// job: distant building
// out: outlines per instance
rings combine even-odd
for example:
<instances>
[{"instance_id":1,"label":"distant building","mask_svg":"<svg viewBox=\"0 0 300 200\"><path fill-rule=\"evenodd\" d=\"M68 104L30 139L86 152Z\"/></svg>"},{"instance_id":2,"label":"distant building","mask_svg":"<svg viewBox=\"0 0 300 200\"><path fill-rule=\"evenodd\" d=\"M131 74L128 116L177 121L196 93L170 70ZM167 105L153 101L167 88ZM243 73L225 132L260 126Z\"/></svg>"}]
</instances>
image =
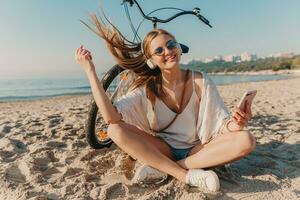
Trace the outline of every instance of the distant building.
<instances>
[{"instance_id":1,"label":"distant building","mask_svg":"<svg viewBox=\"0 0 300 200\"><path fill-rule=\"evenodd\" d=\"M226 62L234 62L235 58L235 56L233 55L226 55L228 56L223 56L223 60Z\"/></svg>"},{"instance_id":2,"label":"distant building","mask_svg":"<svg viewBox=\"0 0 300 200\"><path fill-rule=\"evenodd\" d=\"M295 54L291 52L281 52L279 53L273 54L273 56L271 57L280 58L278 57L285 58L291 58L295 56Z\"/></svg>"},{"instance_id":3,"label":"distant building","mask_svg":"<svg viewBox=\"0 0 300 200\"><path fill-rule=\"evenodd\" d=\"M214 61L218 61L233 62L237 63L251 61L255 61L259 58L258 57L255 53L251 53L245 52L240 55L234 54L230 55L222 56L219 55L202 59L193 59L188 62L187 61L184 63L191 64L201 62L205 63L209 63ZM286 58L291 58L295 56L295 54L291 52L282 52L280 53L272 54L268 56L264 57L260 57L263 58L273 57L277 58L279 57Z\"/></svg>"},{"instance_id":4,"label":"distant building","mask_svg":"<svg viewBox=\"0 0 300 200\"><path fill-rule=\"evenodd\" d=\"M246 52L244 53L242 53L240 57L242 58L240 59L242 62L247 61L254 61L258 58L257 57L255 54L251 54Z\"/></svg>"},{"instance_id":5,"label":"distant building","mask_svg":"<svg viewBox=\"0 0 300 200\"><path fill-rule=\"evenodd\" d=\"M222 56L218 55L219 56L214 56L213 59L213 61L222 61L223 60Z\"/></svg>"},{"instance_id":6,"label":"distant building","mask_svg":"<svg viewBox=\"0 0 300 200\"><path fill-rule=\"evenodd\" d=\"M234 58L234 62L238 63L243 62L241 60L241 56L239 55L235 55Z\"/></svg>"},{"instance_id":7,"label":"distant building","mask_svg":"<svg viewBox=\"0 0 300 200\"><path fill-rule=\"evenodd\" d=\"M208 63L213 61L213 58L205 58L203 61L204 63Z\"/></svg>"},{"instance_id":8,"label":"distant building","mask_svg":"<svg viewBox=\"0 0 300 200\"><path fill-rule=\"evenodd\" d=\"M202 61L205 63L207 63L215 61L222 61L223 59L223 57L219 55L217 56L212 57L208 58L206 58Z\"/></svg>"}]
</instances>

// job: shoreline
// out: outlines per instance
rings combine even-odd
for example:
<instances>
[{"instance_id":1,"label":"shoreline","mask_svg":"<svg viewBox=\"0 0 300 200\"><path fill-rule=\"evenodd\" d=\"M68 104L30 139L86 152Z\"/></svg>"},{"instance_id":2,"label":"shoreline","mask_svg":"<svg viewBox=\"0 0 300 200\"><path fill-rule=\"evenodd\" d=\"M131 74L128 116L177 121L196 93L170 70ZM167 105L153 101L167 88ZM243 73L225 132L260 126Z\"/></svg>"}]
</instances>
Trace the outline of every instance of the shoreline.
<instances>
[{"instance_id":1,"label":"shoreline","mask_svg":"<svg viewBox=\"0 0 300 200\"><path fill-rule=\"evenodd\" d=\"M35 101L51 99L55 98L66 97L70 97L83 96L87 96L92 94L93 93L89 93L83 92L84 93L79 93L69 94L71 93L63 94L53 95L49 96L33 98L21 98L17 99L19 98L14 98L6 100L0 99L0 104L3 103L11 102L15 102L26 101L24 102L31 101Z\"/></svg>"},{"instance_id":2,"label":"shoreline","mask_svg":"<svg viewBox=\"0 0 300 200\"><path fill-rule=\"evenodd\" d=\"M267 70L265 71L255 72L251 72L231 73L232 72L224 73L208 73L208 75L219 76L217 75L227 76L225 75L233 76L235 75L240 76L244 76L242 75L248 76L255 75L253 76L260 75L285 75L289 76L287 78L283 78L268 80L245 81L218 84L217 86L226 85L236 84L243 83L260 82L276 80L282 80L289 79L297 77L300 77L300 70L287 71L283 71L279 73L270 71L271 70ZM92 95L92 93L84 92L80 92L76 93L72 93L60 94L44 96L33 97L15 98L11 98L7 97L0 99L0 104L3 103L10 102L31 101L35 101L49 99L61 97L65 97L70 96L70 97L75 96L73 97L80 96L85 96Z\"/></svg>"}]
</instances>

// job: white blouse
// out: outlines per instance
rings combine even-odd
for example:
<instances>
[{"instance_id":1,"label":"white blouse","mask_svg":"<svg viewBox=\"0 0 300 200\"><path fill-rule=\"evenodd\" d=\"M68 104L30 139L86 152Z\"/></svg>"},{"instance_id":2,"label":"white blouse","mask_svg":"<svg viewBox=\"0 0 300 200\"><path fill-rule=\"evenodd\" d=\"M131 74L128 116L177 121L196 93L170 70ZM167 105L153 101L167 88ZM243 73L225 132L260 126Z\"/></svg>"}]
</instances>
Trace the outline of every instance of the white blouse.
<instances>
[{"instance_id":1,"label":"white blouse","mask_svg":"<svg viewBox=\"0 0 300 200\"><path fill-rule=\"evenodd\" d=\"M199 108L197 112L198 114L196 126L196 131L197 137L203 145L208 142L219 134L223 126L230 115L215 85L209 77L205 73L201 72L203 79L203 86ZM135 126L144 131L150 134L155 135L156 133L150 130L159 130L159 125L155 111L152 106L152 104L146 95L146 90L145 85L134 90L122 96L114 102L114 105L122 116L125 122ZM183 149L183 146L179 147Z\"/></svg>"},{"instance_id":2,"label":"white blouse","mask_svg":"<svg viewBox=\"0 0 300 200\"><path fill-rule=\"evenodd\" d=\"M179 113L173 123L166 129L157 133L159 137L160 137L171 146L178 149L183 149L192 147L199 143L199 139L196 128L199 106L199 99L197 93L196 95L194 80L194 71L192 71L192 93L189 100L187 104L183 109L181 113ZM161 129L165 127L173 120L176 115L176 113L169 108L161 99L157 98L154 105L154 111L156 115L158 125Z\"/></svg>"}]
</instances>

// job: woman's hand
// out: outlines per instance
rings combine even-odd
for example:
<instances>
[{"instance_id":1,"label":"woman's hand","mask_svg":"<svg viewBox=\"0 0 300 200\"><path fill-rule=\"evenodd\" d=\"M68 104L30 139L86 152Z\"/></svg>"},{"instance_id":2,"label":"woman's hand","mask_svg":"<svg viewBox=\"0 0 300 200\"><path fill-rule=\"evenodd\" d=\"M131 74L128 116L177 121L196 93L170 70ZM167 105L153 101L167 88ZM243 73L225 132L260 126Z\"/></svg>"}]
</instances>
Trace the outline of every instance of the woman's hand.
<instances>
[{"instance_id":1,"label":"woman's hand","mask_svg":"<svg viewBox=\"0 0 300 200\"><path fill-rule=\"evenodd\" d=\"M75 58L76 62L82 66L86 72L89 70L94 69L94 65L92 63L92 57L91 52L85 49L84 48L82 44L79 48L78 47L75 53Z\"/></svg>"},{"instance_id":2,"label":"woman's hand","mask_svg":"<svg viewBox=\"0 0 300 200\"><path fill-rule=\"evenodd\" d=\"M240 129L240 130L247 126L248 122L251 118L252 117L251 104L246 101L245 106L245 110L243 110L237 107L234 108L232 112L232 119Z\"/></svg>"},{"instance_id":3,"label":"woman's hand","mask_svg":"<svg viewBox=\"0 0 300 200\"><path fill-rule=\"evenodd\" d=\"M93 63L92 60L91 52L85 49L84 48L82 44L76 51L75 54L75 58L77 63L81 65L84 69L87 75L91 88L94 99L105 122L108 123L115 123L121 120L122 116L120 115L112 104L111 100L108 97L103 88L101 81L100 82Z\"/></svg>"}]
</instances>

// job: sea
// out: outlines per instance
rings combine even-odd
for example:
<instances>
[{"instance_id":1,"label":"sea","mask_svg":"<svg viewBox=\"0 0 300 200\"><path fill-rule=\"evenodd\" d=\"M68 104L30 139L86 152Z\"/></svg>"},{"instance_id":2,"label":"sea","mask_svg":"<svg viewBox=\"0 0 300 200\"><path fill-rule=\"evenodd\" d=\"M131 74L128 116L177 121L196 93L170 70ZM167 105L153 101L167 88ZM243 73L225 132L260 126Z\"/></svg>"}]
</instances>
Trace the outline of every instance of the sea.
<instances>
[{"instance_id":1,"label":"sea","mask_svg":"<svg viewBox=\"0 0 300 200\"><path fill-rule=\"evenodd\" d=\"M91 90L87 79L83 78L65 79L38 79L0 79L0 102L12 101L23 100L32 100L48 98L57 96L70 95L78 95L91 94ZM210 76L216 85L221 85L233 83L244 82L251 82L271 80L287 79L291 76L285 75L210 75ZM113 91L117 84L117 81L113 82L108 90Z\"/></svg>"}]
</instances>

